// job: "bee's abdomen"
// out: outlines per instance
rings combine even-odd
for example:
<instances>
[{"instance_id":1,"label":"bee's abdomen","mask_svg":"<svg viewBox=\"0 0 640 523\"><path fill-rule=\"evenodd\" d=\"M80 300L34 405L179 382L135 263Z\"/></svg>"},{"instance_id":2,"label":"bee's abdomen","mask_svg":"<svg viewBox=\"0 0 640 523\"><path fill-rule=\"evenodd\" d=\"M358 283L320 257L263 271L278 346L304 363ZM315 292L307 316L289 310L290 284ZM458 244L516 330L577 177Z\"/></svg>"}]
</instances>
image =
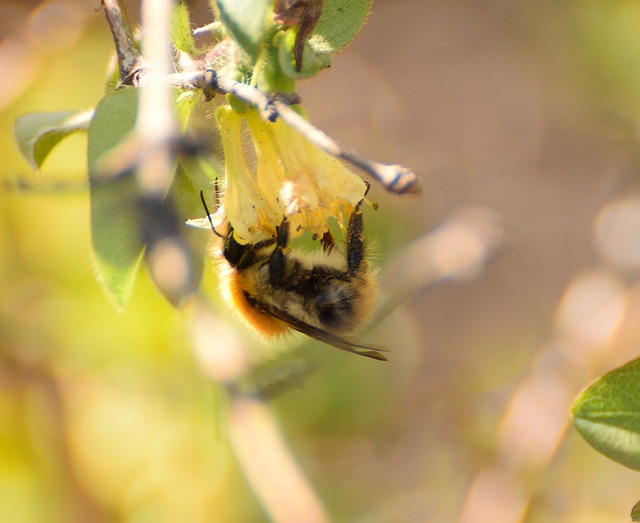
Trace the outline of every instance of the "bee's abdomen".
<instances>
[{"instance_id":1,"label":"bee's abdomen","mask_svg":"<svg viewBox=\"0 0 640 523\"><path fill-rule=\"evenodd\" d=\"M340 331L351 330L353 323L353 301L358 298L348 289L343 289L338 286L321 292L314 297L314 303L320 325L329 330Z\"/></svg>"}]
</instances>

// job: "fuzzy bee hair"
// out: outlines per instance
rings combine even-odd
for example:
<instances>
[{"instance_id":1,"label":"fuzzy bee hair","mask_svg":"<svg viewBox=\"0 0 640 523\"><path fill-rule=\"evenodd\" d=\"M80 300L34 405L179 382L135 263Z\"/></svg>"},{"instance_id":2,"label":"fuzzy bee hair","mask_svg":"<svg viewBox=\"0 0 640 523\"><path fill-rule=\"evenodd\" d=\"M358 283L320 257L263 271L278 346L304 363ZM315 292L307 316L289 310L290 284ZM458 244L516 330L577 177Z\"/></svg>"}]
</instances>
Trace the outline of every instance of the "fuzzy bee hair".
<instances>
[{"instance_id":1,"label":"fuzzy bee hair","mask_svg":"<svg viewBox=\"0 0 640 523\"><path fill-rule=\"evenodd\" d=\"M234 236L232 225L228 225L228 232L222 236L214 230L224 241L219 263L220 281L224 298L257 332L267 338L285 334L292 329L340 349L375 359L386 360L383 347L363 344L346 337L366 322L374 307L378 290L376 272L367 259L367 245L364 238L363 216L359 206L351 213L345 237L344 252L339 252L329 232L321 240L322 250L305 252L289 247L289 223L284 219L273 238L251 244L239 244Z\"/></svg>"}]
</instances>

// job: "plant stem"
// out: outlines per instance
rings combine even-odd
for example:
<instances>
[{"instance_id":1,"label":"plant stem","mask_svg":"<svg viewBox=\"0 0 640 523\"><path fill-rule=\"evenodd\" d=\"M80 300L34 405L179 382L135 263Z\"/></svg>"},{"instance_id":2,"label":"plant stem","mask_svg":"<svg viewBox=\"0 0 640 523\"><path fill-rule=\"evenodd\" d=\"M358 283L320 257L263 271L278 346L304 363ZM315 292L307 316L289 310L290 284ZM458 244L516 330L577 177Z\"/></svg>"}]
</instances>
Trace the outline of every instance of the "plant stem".
<instances>
[{"instance_id":1,"label":"plant stem","mask_svg":"<svg viewBox=\"0 0 640 523\"><path fill-rule=\"evenodd\" d=\"M211 99L216 92L233 95L248 103L259 110L264 120L272 122L279 117L310 141L332 156L345 160L368 173L386 189L394 194L417 193L422 192L422 180L413 170L398 164L384 164L367 158L345 147L296 112L290 105L300 103L299 95L293 94L285 95L279 94L271 95L249 85L217 75L213 70L188 73L180 73L169 75L166 79L168 84L185 88L202 89L207 100Z\"/></svg>"},{"instance_id":2,"label":"plant stem","mask_svg":"<svg viewBox=\"0 0 640 523\"><path fill-rule=\"evenodd\" d=\"M106 17L112 33L118 58L119 72L119 85L134 85L136 80L136 72L140 70L142 66L142 59L137 49L125 8L122 0L102 0L102 4L104 8Z\"/></svg>"}]
</instances>

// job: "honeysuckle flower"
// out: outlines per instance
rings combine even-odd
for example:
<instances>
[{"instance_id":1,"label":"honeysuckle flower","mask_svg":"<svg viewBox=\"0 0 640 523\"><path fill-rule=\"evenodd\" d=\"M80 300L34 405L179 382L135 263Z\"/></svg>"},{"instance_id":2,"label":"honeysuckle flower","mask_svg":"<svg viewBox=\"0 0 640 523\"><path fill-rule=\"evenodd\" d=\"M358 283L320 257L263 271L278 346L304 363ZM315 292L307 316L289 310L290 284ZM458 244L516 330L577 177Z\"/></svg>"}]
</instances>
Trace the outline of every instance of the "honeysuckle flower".
<instances>
[{"instance_id":1,"label":"honeysuckle flower","mask_svg":"<svg viewBox=\"0 0 640 523\"><path fill-rule=\"evenodd\" d=\"M320 237L329 229L328 222L333 216L342 227L357 204L363 199L367 189L367 184L339 161L326 153L280 119L273 123L264 121L255 109L244 113L238 113L226 105L217 110L216 115L220 129L225 155L226 185L223 203L226 215L235 232L236 238L240 243L252 243L273 235L277 226L286 218L290 224L290 237L295 237L308 230L316 237ZM255 165L253 172L246 166L241 138L243 117L246 121L255 152Z\"/></svg>"},{"instance_id":2,"label":"honeysuckle flower","mask_svg":"<svg viewBox=\"0 0 640 523\"><path fill-rule=\"evenodd\" d=\"M285 182L285 175L283 167L279 160L271 137L265 124L256 111L250 111L243 115L248 125L256 156L256 181L265 198L270 205L279 209L281 214L280 221L283 216L279 202L281 188Z\"/></svg>"},{"instance_id":3,"label":"honeysuckle flower","mask_svg":"<svg viewBox=\"0 0 640 523\"><path fill-rule=\"evenodd\" d=\"M341 225L346 223L355 206L363 199L368 185L358 176L337 159L326 153L281 120L269 125L274 143L285 169L286 182L282 191L283 203L289 211L303 213L308 221L304 227L318 236L328 230L327 219L331 216L335 217Z\"/></svg>"},{"instance_id":4,"label":"honeysuckle flower","mask_svg":"<svg viewBox=\"0 0 640 523\"><path fill-rule=\"evenodd\" d=\"M265 193L258 184L256 179L250 172L245 162L242 135L242 115L227 106L220 106L216 111L216 117L219 128L225 159L225 172L226 176L223 205L224 213L233 227L236 240L240 243L249 243L258 241L274 235L276 231L276 226L282 222L282 213L273 199L268 201Z\"/></svg>"}]
</instances>

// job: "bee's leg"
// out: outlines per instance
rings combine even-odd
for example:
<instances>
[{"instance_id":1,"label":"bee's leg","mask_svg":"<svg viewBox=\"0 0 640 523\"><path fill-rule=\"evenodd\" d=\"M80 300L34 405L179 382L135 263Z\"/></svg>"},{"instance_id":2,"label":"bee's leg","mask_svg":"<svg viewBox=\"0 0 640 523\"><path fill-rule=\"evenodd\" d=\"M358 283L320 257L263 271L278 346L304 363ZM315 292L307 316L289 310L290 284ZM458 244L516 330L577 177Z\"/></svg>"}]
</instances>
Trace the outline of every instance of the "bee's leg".
<instances>
[{"instance_id":1,"label":"bee's leg","mask_svg":"<svg viewBox=\"0 0 640 523\"><path fill-rule=\"evenodd\" d=\"M269 259L269 273L271 285L276 286L285 281L285 248L287 247L289 239L289 223L285 218L279 227L277 227L276 245Z\"/></svg>"},{"instance_id":2,"label":"bee's leg","mask_svg":"<svg viewBox=\"0 0 640 523\"><path fill-rule=\"evenodd\" d=\"M363 219L363 215L359 208L359 203L351 214L348 225L346 240L346 250L348 270L350 274L356 274L360 269L364 261L365 253L364 228Z\"/></svg>"},{"instance_id":3,"label":"bee's leg","mask_svg":"<svg viewBox=\"0 0 640 523\"><path fill-rule=\"evenodd\" d=\"M336 246L335 241L329 229L323 234L323 235L320 241L323 251L328 254L331 254L334 250Z\"/></svg>"},{"instance_id":4,"label":"bee's leg","mask_svg":"<svg viewBox=\"0 0 640 523\"><path fill-rule=\"evenodd\" d=\"M276 229L276 241L277 247L284 249L288 246L290 225L285 217L282 222Z\"/></svg>"}]
</instances>

